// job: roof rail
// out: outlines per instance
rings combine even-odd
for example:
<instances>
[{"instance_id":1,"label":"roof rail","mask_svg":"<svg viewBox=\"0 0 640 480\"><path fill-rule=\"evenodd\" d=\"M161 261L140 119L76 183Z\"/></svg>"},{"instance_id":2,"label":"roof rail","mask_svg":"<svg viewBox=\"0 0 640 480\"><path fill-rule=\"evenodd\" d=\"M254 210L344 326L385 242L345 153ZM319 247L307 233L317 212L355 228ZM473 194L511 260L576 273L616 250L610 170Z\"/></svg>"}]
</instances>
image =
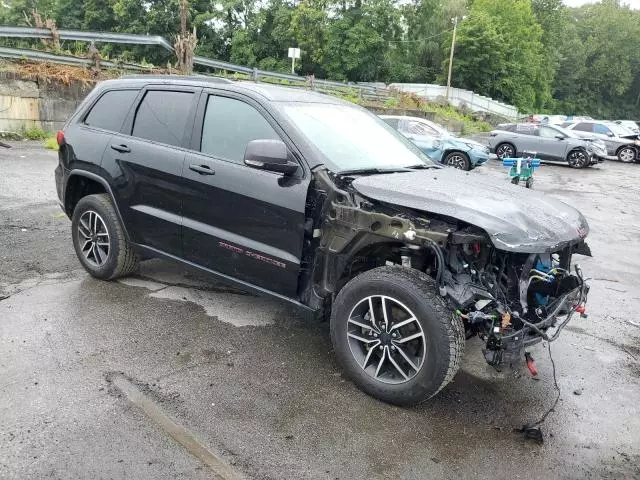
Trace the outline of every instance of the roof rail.
<instances>
[{"instance_id":1,"label":"roof rail","mask_svg":"<svg viewBox=\"0 0 640 480\"><path fill-rule=\"evenodd\" d=\"M157 80L177 80L200 81L204 81L214 83L233 83L231 80L221 77L205 75L194 75L152 74L148 75L142 74L127 74L119 76L122 79L134 79Z\"/></svg>"}]
</instances>

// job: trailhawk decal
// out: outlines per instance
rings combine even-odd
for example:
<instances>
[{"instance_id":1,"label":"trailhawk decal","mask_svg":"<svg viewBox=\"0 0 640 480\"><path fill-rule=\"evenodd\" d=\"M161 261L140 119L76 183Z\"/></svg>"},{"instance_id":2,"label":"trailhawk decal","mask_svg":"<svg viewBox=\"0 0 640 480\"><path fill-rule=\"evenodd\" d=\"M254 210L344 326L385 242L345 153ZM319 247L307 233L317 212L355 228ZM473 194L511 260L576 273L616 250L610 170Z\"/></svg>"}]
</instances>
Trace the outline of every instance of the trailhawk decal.
<instances>
[{"instance_id":1,"label":"trailhawk decal","mask_svg":"<svg viewBox=\"0 0 640 480\"><path fill-rule=\"evenodd\" d=\"M217 243L220 247L231 251L238 254L243 254L256 260L276 266L280 268L286 269L286 264L274 259L255 252L238 247L222 241Z\"/></svg>"}]
</instances>

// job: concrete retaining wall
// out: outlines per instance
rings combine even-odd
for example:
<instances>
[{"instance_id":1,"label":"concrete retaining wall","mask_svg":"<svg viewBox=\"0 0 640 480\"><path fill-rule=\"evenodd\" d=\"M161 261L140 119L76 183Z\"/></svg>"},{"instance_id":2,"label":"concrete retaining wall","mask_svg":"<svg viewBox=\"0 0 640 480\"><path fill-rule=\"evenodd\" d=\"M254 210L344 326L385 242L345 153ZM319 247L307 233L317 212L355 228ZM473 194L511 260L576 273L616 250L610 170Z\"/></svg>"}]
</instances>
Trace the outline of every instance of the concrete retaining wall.
<instances>
[{"instance_id":1,"label":"concrete retaining wall","mask_svg":"<svg viewBox=\"0 0 640 480\"><path fill-rule=\"evenodd\" d=\"M80 82L73 82L67 84L39 79L25 79L11 72L0 72L0 132L22 132L30 128L38 127L47 132L55 132L60 129L82 100L92 89L93 85Z\"/></svg>"}]
</instances>

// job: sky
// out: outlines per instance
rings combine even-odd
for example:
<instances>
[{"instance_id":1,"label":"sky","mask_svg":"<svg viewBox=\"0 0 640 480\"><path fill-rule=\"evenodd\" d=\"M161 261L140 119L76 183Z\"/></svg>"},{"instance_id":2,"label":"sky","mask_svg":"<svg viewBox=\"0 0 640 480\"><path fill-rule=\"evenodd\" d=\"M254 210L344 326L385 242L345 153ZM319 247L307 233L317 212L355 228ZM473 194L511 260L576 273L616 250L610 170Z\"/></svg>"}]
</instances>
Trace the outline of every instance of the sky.
<instances>
[{"instance_id":1,"label":"sky","mask_svg":"<svg viewBox=\"0 0 640 480\"><path fill-rule=\"evenodd\" d=\"M570 6L575 7L590 3L597 3L598 0L563 0L566 5ZM623 0L621 3L629 5L633 9L640 9L640 0Z\"/></svg>"}]
</instances>

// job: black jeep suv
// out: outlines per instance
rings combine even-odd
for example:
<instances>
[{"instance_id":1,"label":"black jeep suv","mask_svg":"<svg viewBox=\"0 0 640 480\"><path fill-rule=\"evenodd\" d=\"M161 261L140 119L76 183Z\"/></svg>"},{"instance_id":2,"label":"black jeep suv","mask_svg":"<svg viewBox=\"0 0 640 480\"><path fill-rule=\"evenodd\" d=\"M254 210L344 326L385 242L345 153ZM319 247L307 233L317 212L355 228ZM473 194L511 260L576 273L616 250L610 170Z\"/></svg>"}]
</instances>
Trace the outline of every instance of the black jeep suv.
<instances>
[{"instance_id":1,"label":"black jeep suv","mask_svg":"<svg viewBox=\"0 0 640 480\"><path fill-rule=\"evenodd\" d=\"M330 321L331 339L340 364L358 386L370 394L394 404L413 404L435 395L453 378L461 362L465 339L478 334L486 344L484 354L491 366L522 361L527 347L543 339L554 340L575 311L583 312L588 289L578 268L571 269L572 254L590 254L584 240L589 228L580 212L540 193L436 165L405 138L368 111L338 99L307 91L197 77L144 77L107 81L98 85L58 134L59 164L56 170L57 191L63 209L72 220L72 241L82 266L94 277L107 280L134 272L140 257L158 256L184 263L258 294L270 295Z\"/></svg>"}]
</instances>

